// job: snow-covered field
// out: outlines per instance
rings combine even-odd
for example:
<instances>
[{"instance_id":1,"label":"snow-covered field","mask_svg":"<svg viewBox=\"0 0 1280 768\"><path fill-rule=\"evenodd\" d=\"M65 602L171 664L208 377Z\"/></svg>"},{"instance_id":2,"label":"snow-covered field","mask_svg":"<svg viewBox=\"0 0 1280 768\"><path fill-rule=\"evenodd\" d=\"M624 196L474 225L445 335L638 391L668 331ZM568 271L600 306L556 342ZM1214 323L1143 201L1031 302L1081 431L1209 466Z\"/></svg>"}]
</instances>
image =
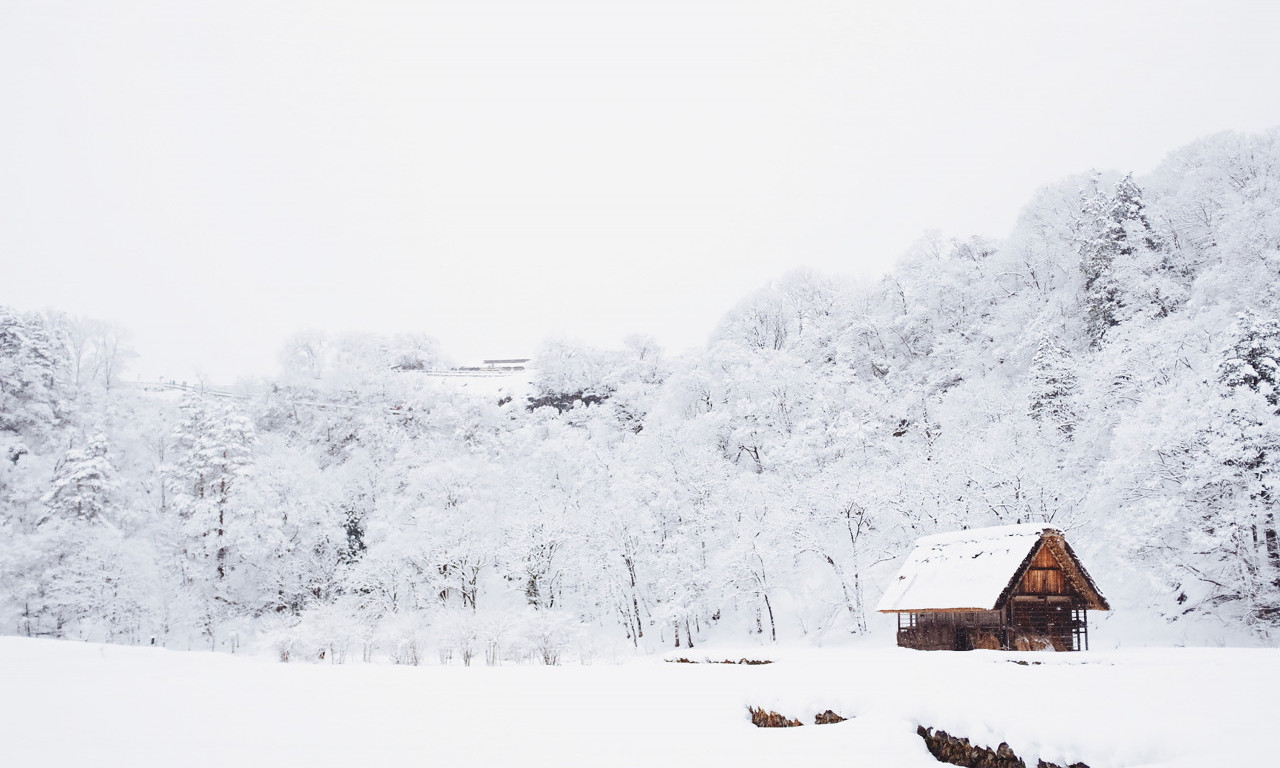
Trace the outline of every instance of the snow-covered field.
<instances>
[{"instance_id":1,"label":"snow-covered field","mask_svg":"<svg viewBox=\"0 0 1280 768\"><path fill-rule=\"evenodd\" d=\"M770 651L775 664L758 666L665 663L657 658L559 667L511 666L496 667L285 664L261 657L0 637L0 766L352 766L448 765L593 766L817 766L822 765L937 766L914 731L922 723L992 745L1006 740L1025 760L1082 761L1094 768L1137 766L1274 765L1263 744L1280 714L1280 649L1127 649L1075 654L925 653L882 647ZM757 729L749 723L747 705L761 706L811 723L798 729ZM852 719L835 725L812 726L814 714L829 708ZM699 651L693 658L739 658L743 650Z\"/></svg>"}]
</instances>

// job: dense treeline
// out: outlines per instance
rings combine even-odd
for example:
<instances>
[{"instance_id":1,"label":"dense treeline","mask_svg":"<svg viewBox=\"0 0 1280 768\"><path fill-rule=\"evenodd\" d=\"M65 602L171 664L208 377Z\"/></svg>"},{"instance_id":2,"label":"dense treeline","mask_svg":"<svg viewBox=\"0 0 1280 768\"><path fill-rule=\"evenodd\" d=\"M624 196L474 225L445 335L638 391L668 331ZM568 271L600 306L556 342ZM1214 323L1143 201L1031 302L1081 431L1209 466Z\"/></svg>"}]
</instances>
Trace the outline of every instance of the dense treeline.
<instances>
[{"instance_id":1,"label":"dense treeline","mask_svg":"<svg viewBox=\"0 0 1280 768\"><path fill-rule=\"evenodd\" d=\"M1037 195L1005 241L923 239L887 277L868 285L800 271L756 293L728 313L707 349L672 358L641 337L614 351L553 342L539 352L529 391L482 391L422 373L441 362L429 338L299 335L284 350L279 378L234 397L189 395L180 400L116 382L127 353L119 331L66 316L0 314L0 632L228 648L253 638L294 656L377 654L415 663L429 649L467 661L581 655L610 642L647 649L721 638L812 639L867 631L873 605L904 549L919 535L964 526L1047 520L1067 530L1119 612L1173 628L1208 621L1225 636L1272 640L1280 617L1280 541L1277 537L1275 463L1280 460L1280 133L1212 136L1174 153L1148 178L1087 175L1053 184Z\"/></svg>"}]
</instances>

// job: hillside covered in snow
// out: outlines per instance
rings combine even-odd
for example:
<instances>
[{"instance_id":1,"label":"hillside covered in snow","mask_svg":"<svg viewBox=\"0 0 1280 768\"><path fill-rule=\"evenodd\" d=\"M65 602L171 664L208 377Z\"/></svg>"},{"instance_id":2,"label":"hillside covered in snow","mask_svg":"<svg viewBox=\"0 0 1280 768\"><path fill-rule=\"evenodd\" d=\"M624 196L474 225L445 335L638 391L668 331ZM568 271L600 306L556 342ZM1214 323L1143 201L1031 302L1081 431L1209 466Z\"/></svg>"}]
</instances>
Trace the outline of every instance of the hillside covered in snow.
<instances>
[{"instance_id":1,"label":"hillside covered in snow","mask_svg":"<svg viewBox=\"0 0 1280 768\"><path fill-rule=\"evenodd\" d=\"M0 633L199 648L260 644L282 657L543 661L696 646L706 641L815 643L891 628L872 608L916 537L968 527L1044 521L1064 530L1113 606L1092 635L1100 647L1137 642L1275 644L1280 626L1280 543L1276 520L1280 425L1280 130L1257 135L1221 134L1177 150L1148 177L1087 173L1045 186L1004 238L923 239L888 276L868 284L800 270L733 306L705 349L669 356L642 337L611 351L552 341L537 353L529 391L493 392L421 373L441 363L431 338L298 335L283 352L279 376L239 398L194 395L179 399L120 384L120 335L77 318L0 311Z\"/></svg>"}]
</instances>

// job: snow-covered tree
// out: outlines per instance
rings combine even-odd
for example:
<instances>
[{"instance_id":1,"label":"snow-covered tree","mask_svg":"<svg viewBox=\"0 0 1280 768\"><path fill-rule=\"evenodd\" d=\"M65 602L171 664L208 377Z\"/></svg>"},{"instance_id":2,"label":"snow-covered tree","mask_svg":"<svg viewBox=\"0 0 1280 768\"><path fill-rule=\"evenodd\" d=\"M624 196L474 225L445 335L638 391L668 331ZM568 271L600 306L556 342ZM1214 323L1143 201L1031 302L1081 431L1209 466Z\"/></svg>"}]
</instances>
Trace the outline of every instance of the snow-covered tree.
<instances>
[{"instance_id":1,"label":"snow-covered tree","mask_svg":"<svg viewBox=\"0 0 1280 768\"><path fill-rule=\"evenodd\" d=\"M68 522L98 524L106 523L110 518L109 511L113 501L112 496L116 489L115 471L112 465L106 436L100 431L90 436L82 447L69 450L55 468L55 473L50 489L41 499L47 510L48 517Z\"/></svg>"},{"instance_id":2,"label":"snow-covered tree","mask_svg":"<svg viewBox=\"0 0 1280 768\"><path fill-rule=\"evenodd\" d=\"M65 361L49 327L40 315L24 315L0 305L0 432L31 440L43 440L61 416L64 404L58 381L65 368ZM11 452L7 457L12 461L14 457Z\"/></svg>"},{"instance_id":3,"label":"snow-covered tree","mask_svg":"<svg viewBox=\"0 0 1280 768\"><path fill-rule=\"evenodd\" d=\"M194 599L202 631L213 641L220 620L238 601L228 577L235 564L232 551L235 541L231 531L242 511L237 494L251 464L256 440L253 425L231 402L193 395L186 398L181 405L182 419L173 432L174 458L167 471L173 490L172 507L177 518L176 536L181 558L184 583Z\"/></svg>"},{"instance_id":4,"label":"snow-covered tree","mask_svg":"<svg viewBox=\"0 0 1280 768\"><path fill-rule=\"evenodd\" d=\"M1041 340L1031 364L1030 375L1031 395L1029 413L1032 418L1060 431L1065 435L1070 435L1075 426L1076 418L1074 411L1073 397L1076 386L1075 368L1068 352L1052 338L1046 338Z\"/></svg>"},{"instance_id":5,"label":"snow-covered tree","mask_svg":"<svg viewBox=\"0 0 1280 768\"><path fill-rule=\"evenodd\" d=\"M1219 364L1218 373L1220 381L1229 388L1243 387L1259 394L1271 405L1280 408L1280 320L1274 317L1262 318L1250 313L1241 315L1232 329L1233 342L1226 352L1224 360Z\"/></svg>"}]
</instances>

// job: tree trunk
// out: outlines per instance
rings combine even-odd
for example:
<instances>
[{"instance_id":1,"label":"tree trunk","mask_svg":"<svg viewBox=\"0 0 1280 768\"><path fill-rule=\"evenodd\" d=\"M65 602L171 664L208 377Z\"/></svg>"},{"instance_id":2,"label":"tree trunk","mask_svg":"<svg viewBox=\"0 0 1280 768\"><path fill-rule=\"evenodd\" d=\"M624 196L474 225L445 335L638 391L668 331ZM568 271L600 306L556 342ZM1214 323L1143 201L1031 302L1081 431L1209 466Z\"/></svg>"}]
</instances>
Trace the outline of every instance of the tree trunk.
<instances>
[{"instance_id":1,"label":"tree trunk","mask_svg":"<svg viewBox=\"0 0 1280 768\"><path fill-rule=\"evenodd\" d=\"M218 525L216 531L216 567L217 577L219 581L223 580L225 576L225 569L226 549L224 545L225 525L225 495L218 500ZM222 493L225 494L225 482L223 480L223 489Z\"/></svg>"},{"instance_id":2,"label":"tree trunk","mask_svg":"<svg viewBox=\"0 0 1280 768\"><path fill-rule=\"evenodd\" d=\"M861 610L860 589L854 588L859 594L859 599L855 599L848 586L843 571L831 557L824 555L825 559L834 569L841 587L845 606L852 620L855 634L861 634L866 632L865 620ZM855 570L855 584L860 583Z\"/></svg>"},{"instance_id":3,"label":"tree trunk","mask_svg":"<svg viewBox=\"0 0 1280 768\"><path fill-rule=\"evenodd\" d=\"M776 642L776 628L774 614L772 610L771 603L768 597L767 593L761 593L769 616L771 636L771 641Z\"/></svg>"},{"instance_id":4,"label":"tree trunk","mask_svg":"<svg viewBox=\"0 0 1280 768\"><path fill-rule=\"evenodd\" d=\"M1264 538L1268 562L1275 571L1280 574L1280 538L1278 538L1274 513L1269 511L1265 514L1264 521Z\"/></svg>"},{"instance_id":5,"label":"tree trunk","mask_svg":"<svg viewBox=\"0 0 1280 768\"><path fill-rule=\"evenodd\" d=\"M859 633L865 634L867 630L862 584L860 570L857 559L855 558L853 570L853 587L855 611L855 625Z\"/></svg>"}]
</instances>

